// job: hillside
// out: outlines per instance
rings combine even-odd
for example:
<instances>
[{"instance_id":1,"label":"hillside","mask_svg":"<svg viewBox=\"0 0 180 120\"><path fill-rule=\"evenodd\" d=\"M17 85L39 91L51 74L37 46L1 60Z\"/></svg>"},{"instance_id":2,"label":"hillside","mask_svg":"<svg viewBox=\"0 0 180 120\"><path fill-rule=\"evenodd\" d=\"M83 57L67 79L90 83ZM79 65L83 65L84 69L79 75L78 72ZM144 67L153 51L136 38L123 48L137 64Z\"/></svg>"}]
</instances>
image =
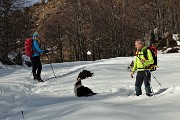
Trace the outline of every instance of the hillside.
<instances>
[{"instance_id":1,"label":"hillside","mask_svg":"<svg viewBox=\"0 0 180 120\"><path fill-rule=\"evenodd\" d=\"M34 28L34 31L39 31L39 28L41 28L41 24L42 26L44 20L46 20L52 16L50 15L54 15L56 12L58 6L57 5L61 2L59 1L61 0L53 0L46 3L37 3L31 6L30 7L30 14L33 15L34 18L36 18L36 20L34 24L36 25L36 28ZM56 1L58 1L60 2L58 2Z\"/></svg>"}]
</instances>

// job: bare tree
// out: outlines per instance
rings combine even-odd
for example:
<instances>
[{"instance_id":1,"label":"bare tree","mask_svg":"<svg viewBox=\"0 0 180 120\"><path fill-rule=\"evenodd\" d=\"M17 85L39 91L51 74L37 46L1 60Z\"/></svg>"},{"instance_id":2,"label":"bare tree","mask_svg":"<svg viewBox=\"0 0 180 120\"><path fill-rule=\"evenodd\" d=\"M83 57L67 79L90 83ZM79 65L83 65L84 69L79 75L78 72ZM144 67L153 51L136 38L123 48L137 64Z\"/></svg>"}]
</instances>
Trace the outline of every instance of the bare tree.
<instances>
[{"instance_id":1,"label":"bare tree","mask_svg":"<svg viewBox=\"0 0 180 120\"><path fill-rule=\"evenodd\" d=\"M51 46L57 45L58 46L56 55L55 55L58 62L66 61L81 60L87 60L87 56L86 52L91 49L92 53L91 60L121 56L128 56L133 53L134 43L134 39L140 38L144 38L145 34L151 30L157 28L161 35L162 36L164 32L180 32L179 24L180 20L179 16L180 6L179 7L180 2L177 0L112 0L107 0L103 1L99 0L63 0L57 3L57 0L51 0L50 2L54 3L57 8L49 15L40 22L39 26L41 33Z\"/></svg>"},{"instance_id":2,"label":"bare tree","mask_svg":"<svg viewBox=\"0 0 180 120\"><path fill-rule=\"evenodd\" d=\"M29 31L30 25L26 24L31 22L30 19L29 15L26 12L22 6L24 5L23 0L2 0L0 3L0 42L0 57L3 63L5 63L9 64L8 53L13 51L21 53L20 52L22 49L22 42L24 42L23 40L26 35L27 31Z\"/></svg>"}]
</instances>

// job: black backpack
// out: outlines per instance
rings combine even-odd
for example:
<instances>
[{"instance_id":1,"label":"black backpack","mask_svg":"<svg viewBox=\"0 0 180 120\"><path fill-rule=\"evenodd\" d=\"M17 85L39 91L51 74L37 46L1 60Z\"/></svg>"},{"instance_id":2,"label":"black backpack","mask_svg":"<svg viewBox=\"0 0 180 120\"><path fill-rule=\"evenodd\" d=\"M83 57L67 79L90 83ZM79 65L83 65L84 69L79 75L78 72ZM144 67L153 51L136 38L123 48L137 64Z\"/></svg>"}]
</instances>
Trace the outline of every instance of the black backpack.
<instances>
[{"instance_id":1,"label":"black backpack","mask_svg":"<svg viewBox=\"0 0 180 120\"><path fill-rule=\"evenodd\" d=\"M147 47L147 51L146 49L143 54L146 60L148 60L147 53L148 48L150 51L151 51L154 62L154 63L147 67L147 69L150 69L150 71L155 71L158 66L157 65L157 52L156 48L152 46L153 47Z\"/></svg>"}]
</instances>

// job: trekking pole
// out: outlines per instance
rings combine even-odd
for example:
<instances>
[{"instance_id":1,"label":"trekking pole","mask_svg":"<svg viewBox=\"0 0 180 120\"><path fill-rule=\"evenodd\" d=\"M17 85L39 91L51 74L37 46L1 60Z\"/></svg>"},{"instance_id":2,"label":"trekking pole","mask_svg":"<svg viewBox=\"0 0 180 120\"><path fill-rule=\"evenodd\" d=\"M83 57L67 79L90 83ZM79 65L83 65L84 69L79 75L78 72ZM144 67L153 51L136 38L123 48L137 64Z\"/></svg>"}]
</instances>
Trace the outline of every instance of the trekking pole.
<instances>
[{"instance_id":1,"label":"trekking pole","mask_svg":"<svg viewBox=\"0 0 180 120\"><path fill-rule=\"evenodd\" d=\"M56 76L53 68L49 58L48 53L45 53L47 57L52 70L55 78L56 78ZM45 44L43 44L44 48L44 50L47 50L47 46L46 48Z\"/></svg>"},{"instance_id":2,"label":"trekking pole","mask_svg":"<svg viewBox=\"0 0 180 120\"><path fill-rule=\"evenodd\" d=\"M144 70L146 70L150 72L150 73L154 78L158 84L160 87L161 85L161 84L154 75L150 70L146 69ZM137 56L140 60L141 58ZM143 65L144 67L144 62Z\"/></svg>"},{"instance_id":3,"label":"trekking pole","mask_svg":"<svg viewBox=\"0 0 180 120\"><path fill-rule=\"evenodd\" d=\"M22 116L24 120L24 112L22 110Z\"/></svg>"},{"instance_id":4,"label":"trekking pole","mask_svg":"<svg viewBox=\"0 0 180 120\"><path fill-rule=\"evenodd\" d=\"M56 76L53 68L49 58L48 54L46 53L49 63L53 72L55 79L56 77Z\"/></svg>"},{"instance_id":5,"label":"trekking pole","mask_svg":"<svg viewBox=\"0 0 180 120\"><path fill-rule=\"evenodd\" d=\"M153 72L150 72L151 74L154 78L158 84L160 87L161 85L161 84L157 79L152 73Z\"/></svg>"}]
</instances>

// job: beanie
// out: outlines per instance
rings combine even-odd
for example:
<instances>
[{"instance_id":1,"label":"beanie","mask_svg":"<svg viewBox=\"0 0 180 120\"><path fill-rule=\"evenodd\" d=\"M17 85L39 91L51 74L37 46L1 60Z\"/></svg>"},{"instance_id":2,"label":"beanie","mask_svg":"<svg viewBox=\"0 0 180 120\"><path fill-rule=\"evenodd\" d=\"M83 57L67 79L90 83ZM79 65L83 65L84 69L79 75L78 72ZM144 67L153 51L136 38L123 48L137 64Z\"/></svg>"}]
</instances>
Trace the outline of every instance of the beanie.
<instances>
[{"instance_id":1,"label":"beanie","mask_svg":"<svg viewBox=\"0 0 180 120\"><path fill-rule=\"evenodd\" d=\"M39 36L38 33L34 33L33 36L34 37L38 37Z\"/></svg>"}]
</instances>

